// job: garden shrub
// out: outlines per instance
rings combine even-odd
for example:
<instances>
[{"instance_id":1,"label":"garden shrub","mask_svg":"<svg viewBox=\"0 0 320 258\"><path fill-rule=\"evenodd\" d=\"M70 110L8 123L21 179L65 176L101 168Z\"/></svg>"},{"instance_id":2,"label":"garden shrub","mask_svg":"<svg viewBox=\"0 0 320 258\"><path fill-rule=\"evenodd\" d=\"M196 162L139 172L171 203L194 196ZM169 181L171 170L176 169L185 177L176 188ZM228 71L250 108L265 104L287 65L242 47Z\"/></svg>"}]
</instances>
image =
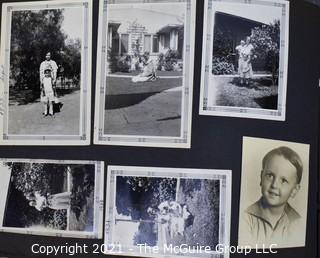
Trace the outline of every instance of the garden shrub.
<instances>
[{"instance_id":1,"label":"garden shrub","mask_svg":"<svg viewBox=\"0 0 320 258\"><path fill-rule=\"evenodd\" d=\"M161 53L159 55L159 61L158 70L172 71L176 68L175 67L178 62L179 54L179 52L175 50L168 49L166 53L165 54Z\"/></svg>"},{"instance_id":2,"label":"garden shrub","mask_svg":"<svg viewBox=\"0 0 320 258\"><path fill-rule=\"evenodd\" d=\"M118 59L117 63L117 67L119 72L129 72L131 67L131 58L128 54L127 56L123 56Z\"/></svg>"},{"instance_id":3,"label":"garden shrub","mask_svg":"<svg viewBox=\"0 0 320 258\"><path fill-rule=\"evenodd\" d=\"M212 72L214 75L218 75L233 74L235 73L235 69L233 63L224 58L213 57L212 62Z\"/></svg>"},{"instance_id":4,"label":"garden shrub","mask_svg":"<svg viewBox=\"0 0 320 258\"><path fill-rule=\"evenodd\" d=\"M108 56L107 54L109 64L110 72L113 73L117 72L118 70L118 64L117 66L118 61L117 54L116 52L111 50L112 49L108 49Z\"/></svg>"}]
</instances>

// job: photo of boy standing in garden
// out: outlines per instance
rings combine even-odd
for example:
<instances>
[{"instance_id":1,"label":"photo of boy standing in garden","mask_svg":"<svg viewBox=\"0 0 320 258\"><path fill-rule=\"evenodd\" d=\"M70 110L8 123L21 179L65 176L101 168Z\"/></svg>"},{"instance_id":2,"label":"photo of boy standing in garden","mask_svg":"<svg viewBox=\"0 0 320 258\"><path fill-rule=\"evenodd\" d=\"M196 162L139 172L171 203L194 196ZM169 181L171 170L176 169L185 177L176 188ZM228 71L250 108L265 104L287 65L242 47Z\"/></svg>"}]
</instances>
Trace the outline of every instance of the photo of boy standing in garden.
<instances>
[{"instance_id":1,"label":"photo of boy standing in garden","mask_svg":"<svg viewBox=\"0 0 320 258\"><path fill-rule=\"evenodd\" d=\"M260 197L256 196L258 192L257 186L254 187L256 200L245 208L244 206L244 196L241 196L241 206L245 209L241 213L241 217L239 225L239 243L254 246L268 245L275 244L279 247L296 246L301 246L304 242L305 212L302 208L301 197L305 197L306 189L305 183L308 171L305 160L300 157L305 157L308 152L308 145L296 144L297 146L286 144L282 142L273 141L273 147L270 142L264 149L264 155L260 167ZM253 184L246 181L251 179L247 176L242 178L242 195L249 192L252 194ZM244 152L250 147L255 146L254 150L260 149L259 145L268 141L260 138L254 146L253 141L249 140L244 142ZM247 163L254 158L246 153L243 159L243 172L250 167L249 171L254 173L254 168ZM245 184L248 186L248 191L244 190ZM304 149L307 152L301 154ZM299 154L294 150L299 150ZM254 178L259 178L256 174ZM246 203L250 202L246 199ZM302 191L302 196L299 195ZM265 153L268 148L269 150Z\"/></svg>"},{"instance_id":2,"label":"photo of boy standing in garden","mask_svg":"<svg viewBox=\"0 0 320 258\"><path fill-rule=\"evenodd\" d=\"M8 82L9 99L8 122L8 134L13 135L80 135L79 123L81 114L80 110L81 88L81 61L83 38L83 20L82 7L75 8L59 8L32 10L18 10L12 12L12 18L10 52L10 76ZM40 115L51 117L55 119L45 119Z\"/></svg>"}]
</instances>

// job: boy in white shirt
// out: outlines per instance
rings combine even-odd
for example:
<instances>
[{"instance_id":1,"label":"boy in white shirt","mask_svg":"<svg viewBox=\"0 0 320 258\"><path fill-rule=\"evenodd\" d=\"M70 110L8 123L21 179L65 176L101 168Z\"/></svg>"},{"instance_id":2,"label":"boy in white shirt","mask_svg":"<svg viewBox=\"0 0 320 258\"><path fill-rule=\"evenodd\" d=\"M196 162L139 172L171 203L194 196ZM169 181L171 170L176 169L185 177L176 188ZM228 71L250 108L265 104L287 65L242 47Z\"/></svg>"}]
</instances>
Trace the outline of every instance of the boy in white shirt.
<instances>
[{"instance_id":1,"label":"boy in white shirt","mask_svg":"<svg viewBox=\"0 0 320 258\"><path fill-rule=\"evenodd\" d=\"M47 68L46 68L44 72L44 77L41 84L41 102L45 103L44 104L44 110L43 115L46 116L49 114L50 116L53 116L53 108L54 94L53 83L53 79L51 76L51 69ZM48 112L49 109L49 113Z\"/></svg>"}]
</instances>

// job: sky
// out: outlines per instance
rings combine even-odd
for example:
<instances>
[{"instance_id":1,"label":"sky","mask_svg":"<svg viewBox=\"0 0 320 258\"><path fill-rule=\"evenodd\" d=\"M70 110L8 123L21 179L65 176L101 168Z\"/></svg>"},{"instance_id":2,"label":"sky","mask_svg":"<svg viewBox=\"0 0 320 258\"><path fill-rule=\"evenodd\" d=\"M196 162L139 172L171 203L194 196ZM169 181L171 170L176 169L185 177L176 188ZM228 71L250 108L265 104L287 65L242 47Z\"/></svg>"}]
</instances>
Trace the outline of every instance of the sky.
<instances>
[{"instance_id":1,"label":"sky","mask_svg":"<svg viewBox=\"0 0 320 258\"><path fill-rule=\"evenodd\" d=\"M275 19L280 19L282 14L282 8L271 6L266 6L250 4L223 2L214 2L213 5L213 9L217 11L243 17L249 19L268 24L272 23Z\"/></svg>"},{"instance_id":2,"label":"sky","mask_svg":"<svg viewBox=\"0 0 320 258\"><path fill-rule=\"evenodd\" d=\"M73 7L69 8L64 8L64 20L62 24L62 28L65 33L66 34L67 34L70 39L81 38L82 38L82 33L83 23L82 18L83 14L82 10L84 10L80 7Z\"/></svg>"},{"instance_id":3,"label":"sky","mask_svg":"<svg viewBox=\"0 0 320 258\"><path fill-rule=\"evenodd\" d=\"M0 225L2 225L3 216L2 212L4 212L6 202L7 192L10 180L11 173L11 169L9 169L6 165L5 167L1 161L0 166L0 174L1 178L0 183Z\"/></svg>"}]
</instances>

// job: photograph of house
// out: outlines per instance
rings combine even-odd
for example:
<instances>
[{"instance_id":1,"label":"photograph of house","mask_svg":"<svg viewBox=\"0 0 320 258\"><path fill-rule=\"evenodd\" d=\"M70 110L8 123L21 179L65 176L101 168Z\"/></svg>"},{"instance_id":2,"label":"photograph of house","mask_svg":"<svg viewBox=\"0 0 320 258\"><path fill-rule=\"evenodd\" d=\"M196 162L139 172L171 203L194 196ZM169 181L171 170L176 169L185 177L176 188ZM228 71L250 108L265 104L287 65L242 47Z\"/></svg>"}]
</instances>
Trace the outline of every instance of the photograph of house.
<instances>
[{"instance_id":1,"label":"photograph of house","mask_svg":"<svg viewBox=\"0 0 320 258\"><path fill-rule=\"evenodd\" d=\"M216 12L215 17L215 25L216 23L215 31L215 39L213 52L215 56L219 56L220 52L219 53L222 43L224 50L228 51L228 57L230 61L233 65L236 72L238 68L237 56L237 52L236 48L239 44L241 40L244 40L247 36L252 34L254 28L266 26L264 27L271 25L264 22L261 22L243 17L240 17L232 14L221 12ZM262 72L268 73L265 66L266 63L264 59L253 60L255 70Z\"/></svg>"},{"instance_id":2,"label":"photograph of house","mask_svg":"<svg viewBox=\"0 0 320 258\"><path fill-rule=\"evenodd\" d=\"M104 130L105 135L156 136L181 137L181 122L184 58L184 45L186 6L186 2L176 3L161 3L117 4L110 4L107 17L106 38L107 53L105 110L104 115Z\"/></svg>"}]
</instances>

